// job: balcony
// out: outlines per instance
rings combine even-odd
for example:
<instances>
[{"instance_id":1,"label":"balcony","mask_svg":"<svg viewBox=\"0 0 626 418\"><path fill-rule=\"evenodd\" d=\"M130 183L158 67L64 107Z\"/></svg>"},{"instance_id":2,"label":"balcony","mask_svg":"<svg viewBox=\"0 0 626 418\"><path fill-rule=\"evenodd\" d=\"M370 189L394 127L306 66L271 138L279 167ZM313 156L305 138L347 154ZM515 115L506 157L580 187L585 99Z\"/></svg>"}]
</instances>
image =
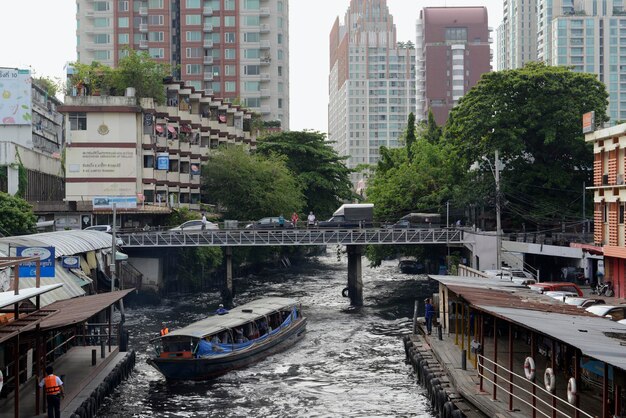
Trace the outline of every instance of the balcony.
<instances>
[{"instance_id":1,"label":"balcony","mask_svg":"<svg viewBox=\"0 0 626 418\"><path fill-rule=\"evenodd\" d=\"M260 109L260 113L263 114L270 114L271 112L271 107L269 106L261 106Z\"/></svg>"},{"instance_id":2,"label":"balcony","mask_svg":"<svg viewBox=\"0 0 626 418\"><path fill-rule=\"evenodd\" d=\"M213 9L210 7L204 7L203 10L203 16L212 16L213 14Z\"/></svg>"},{"instance_id":3,"label":"balcony","mask_svg":"<svg viewBox=\"0 0 626 418\"><path fill-rule=\"evenodd\" d=\"M270 93L269 89L262 89L261 88L260 93L261 98L265 98L270 97Z\"/></svg>"},{"instance_id":4,"label":"balcony","mask_svg":"<svg viewBox=\"0 0 626 418\"><path fill-rule=\"evenodd\" d=\"M207 48L213 48L214 43L213 42L211 39L204 39L203 44L204 47Z\"/></svg>"},{"instance_id":5,"label":"balcony","mask_svg":"<svg viewBox=\"0 0 626 418\"><path fill-rule=\"evenodd\" d=\"M208 23L205 23L203 26L204 31L208 32L212 32L214 28L212 24Z\"/></svg>"},{"instance_id":6,"label":"balcony","mask_svg":"<svg viewBox=\"0 0 626 418\"><path fill-rule=\"evenodd\" d=\"M269 33L270 31L270 25L268 24L261 24L260 27L260 33Z\"/></svg>"},{"instance_id":7,"label":"balcony","mask_svg":"<svg viewBox=\"0 0 626 418\"><path fill-rule=\"evenodd\" d=\"M260 43L260 49L270 49L270 41L268 40L261 40Z\"/></svg>"},{"instance_id":8,"label":"balcony","mask_svg":"<svg viewBox=\"0 0 626 418\"><path fill-rule=\"evenodd\" d=\"M212 72L204 72L203 80L207 81L211 81L213 80L213 76Z\"/></svg>"},{"instance_id":9,"label":"balcony","mask_svg":"<svg viewBox=\"0 0 626 418\"><path fill-rule=\"evenodd\" d=\"M263 81L270 81L271 79L271 75L268 73L261 73L260 76L260 80Z\"/></svg>"},{"instance_id":10,"label":"balcony","mask_svg":"<svg viewBox=\"0 0 626 418\"><path fill-rule=\"evenodd\" d=\"M212 65L214 61L214 58L211 56L204 56L203 63L206 65Z\"/></svg>"},{"instance_id":11,"label":"balcony","mask_svg":"<svg viewBox=\"0 0 626 418\"><path fill-rule=\"evenodd\" d=\"M139 41L139 49L148 49L148 41L146 40L143 40Z\"/></svg>"},{"instance_id":12,"label":"balcony","mask_svg":"<svg viewBox=\"0 0 626 418\"><path fill-rule=\"evenodd\" d=\"M139 15L142 16L148 16L148 8L146 7L140 7L139 10Z\"/></svg>"},{"instance_id":13,"label":"balcony","mask_svg":"<svg viewBox=\"0 0 626 418\"><path fill-rule=\"evenodd\" d=\"M263 17L269 17L270 15L270 9L267 7L262 7L264 8L260 8L259 13L260 16Z\"/></svg>"},{"instance_id":14,"label":"balcony","mask_svg":"<svg viewBox=\"0 0 626 418\"><path fill-rule=\"evenodd\" d=\"M148 31L148 25L143 23L139 25L139 32L143 33L147 33Z\"/></svg>"}]
</instances>

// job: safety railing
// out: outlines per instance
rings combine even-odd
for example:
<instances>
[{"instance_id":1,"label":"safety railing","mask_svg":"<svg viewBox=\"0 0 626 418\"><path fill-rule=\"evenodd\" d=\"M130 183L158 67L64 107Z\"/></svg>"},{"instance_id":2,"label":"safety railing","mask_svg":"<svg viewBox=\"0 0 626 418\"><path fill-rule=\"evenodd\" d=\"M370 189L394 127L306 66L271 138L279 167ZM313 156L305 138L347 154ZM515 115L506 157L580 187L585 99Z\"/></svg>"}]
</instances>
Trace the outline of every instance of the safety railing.
<instances>
[{"instance_id":1,"label":"safety railing","mask_svg":"<svg viewBox=\"0 0 626 418\"><path fill-rule=\"evenodd\" d=\"M586 412L549 392L543 387L514 372L482 355L478 355L478 366L477 370L480 378L488 382L512 398L514 398L530 407L533 412L533 417L539 415L549 418L557 416L567 417L573 417L576 411L580 417L594 418L593 416ZM531 386L531 391L514 382L516 378ZM537 390L547 398L549 402L537 395ZM539 409L539 405L543 406L545 410ZM509 404L510 408L512 407L512 399Z\"/></svg>"}]
</instances>

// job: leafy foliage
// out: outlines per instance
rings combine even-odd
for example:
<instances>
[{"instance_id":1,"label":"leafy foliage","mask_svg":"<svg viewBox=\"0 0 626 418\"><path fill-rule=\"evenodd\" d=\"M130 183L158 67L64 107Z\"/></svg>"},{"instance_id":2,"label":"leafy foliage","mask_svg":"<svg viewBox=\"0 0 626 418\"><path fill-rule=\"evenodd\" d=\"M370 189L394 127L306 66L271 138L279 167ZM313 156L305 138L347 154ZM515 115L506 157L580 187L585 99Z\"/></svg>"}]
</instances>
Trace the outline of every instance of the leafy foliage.
<instances>
[{"instance_id":1,"label":"leafy foliage","mask_svg":"<svg viewBox=\"0 0 626 418\"><path fill-rule=\"evenodd\" d=\"M203 166L204 193L208 196L210 202L218 205L224 212L227 219L251 220L269 216L277 216L282 213L286 216L293 211L301 211L304 201L300 186L288 168L284 158L273 156L264 157L259 155L251 155L239 146L231 148L222 148L216 153L210 156L208 163Z\"/></svg>"},{"instance_id":2,"label":"leafy foliage","mask_svg":"<svg viewBox=\"0 0 626 418\"><path fill-rule=\"evenodd\" d=\"M607 121L606 109L608 96L604 85L592 74L574 72L564 67L553 67L540 63L530 63L521 69L486 73L476 86L466 94L452 111L444 133L446 143L453 147L465 171L477 162L478 172L471 173L472 181L467 184L465 195L475 194L477 188L489 189L489 186L475 184L483 182L493 183L492 171L494 150L499 150L503 168L501 187L506 196L505 210L510 218L531 218L538 223L564 219L567 215L577 219L579 209L572 203L579 198L583 182L591 180L593 156L591 146L585 143L581 130L581 114L594 110L597 124Z\"/></svg>"},{"instance_id":3,"label":"leafy foliage","mask_svg":"<svg viewBox=\"0 0 626 418\"><path fill-rule=\"evenodd\" d=\"M45 90L49 97L55 97L57 93L61 90L60 87L61 83L59 79L53 79L49 77L44 76L38 77L33 78L33 82L37 84Z\"/></svg>"},{"instance_id":4,"label":"leafy foliage","mask_svg":"<svg viewBox=\"0 0 626 418\"><path fill-rule=\"evenodd\" d=\"M412 151L413 145L416 140L416 135L415 130L416 132L415 121L415 116L413 112L411 112L408 117L406 134L405 136L407 152L409 161L412 161L413 157Z\"/></svg>"},{"instance_id":5,"label":"leafy foliage","mask_svg":"<svg viewBox=\"0 0 626 418\"><path fill-rule=\"evenodd\" d=\"M19 235L23 235L36 232L36 217L33 212L31 206L25 200L0 191L0 212L2 215L0 218L0 233L7 236Z\"/></svg>"},{"instance_id":6,"label":"leafy foliage","mask_svg":"<svg viewBox=\"0 0 626 418\"><path fill-rule=\"evenodd\" d=\"M354 197L349 176L350 171L344 163L345 157L340 157L325 139L325 134L312 131L292 131L272 134L258 140L257 154L270 158L275 157L284 158L289 169L293 174L304 195L306 209L314 212L319 219L330 216L337 208L342 201L350 200Z\"/></svg>"}]
</instances>

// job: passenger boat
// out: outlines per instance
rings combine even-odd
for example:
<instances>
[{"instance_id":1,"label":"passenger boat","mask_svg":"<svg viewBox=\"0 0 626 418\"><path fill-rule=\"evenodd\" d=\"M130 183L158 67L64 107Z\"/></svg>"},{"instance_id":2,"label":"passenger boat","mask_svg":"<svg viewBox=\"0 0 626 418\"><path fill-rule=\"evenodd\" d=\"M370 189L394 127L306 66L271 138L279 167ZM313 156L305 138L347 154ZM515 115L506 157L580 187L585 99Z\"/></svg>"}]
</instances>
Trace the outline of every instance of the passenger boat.
<instances>
[{"instance_id":1,"label":"passenger boat","mask_svg":"<svg viewBox=\"0 0 626 418\"><path fill-rule=\"evenodd\" d=\"M169 380L206 380L214 378L236 369L240 369L291 346L304 337L306 329L307 318L302 315L301 304L292 299L274 297L257 300L235 308L222 315L214 315L151 340L155 345L157 355L147 361Z\"/></svg>"},{"instance_id":2,"label":"passenger boat","mask_svg":"<svg viewBox=\"0 0 626 418\"><path fill-rule=\"evenodd\" d=\"M407 274L419 274L424 273L424 265L416 259L412 258L401 258L399 262L398 266L401 272Z\"/></svg>"}]
</instances>

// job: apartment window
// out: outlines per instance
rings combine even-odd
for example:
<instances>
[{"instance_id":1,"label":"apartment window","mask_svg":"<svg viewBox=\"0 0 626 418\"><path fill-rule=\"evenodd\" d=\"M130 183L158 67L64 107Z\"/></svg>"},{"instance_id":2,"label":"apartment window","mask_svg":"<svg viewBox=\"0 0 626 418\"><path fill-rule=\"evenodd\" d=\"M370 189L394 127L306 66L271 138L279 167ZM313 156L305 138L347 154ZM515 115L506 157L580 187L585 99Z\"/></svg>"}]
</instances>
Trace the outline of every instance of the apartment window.
<instances>
[{"instance_id":1,"label":"apartment window","mask_svg":"<svg viewBox=\"0 0 626 418\"><path fill-rule=\"evenodd\" d=\"M110 59L110 51L106 50L104 51L95 51L94 54L94 60L99 61L105 61Z\"/></svg>"},{"instance_id":2,"label":"apartment window","mask_svg":"<svg viewBox=\"0 0 626 418\"><path fill-rule=\"evenodd\" d=\"M277 73L278 71L278 76L282 76L283 75L282 72L282 66L278 66Z\"/></svg>"},{"instance_id":3,"label":"apartment window","mask_svg":"<svg viewBox=\"0 0 626 418\"><path fill-rule=\"evenodd\" d=\"M143 167L146 168L155 168L155 160L153 155L144 155L143 158Z\"/></svg>"},{"instance_id":4,"label":"apartment window","mask_svg":"<svg viewBox=\"0 0 626 418\"><path fill-rule=\"evenodd\" d=\"M201 25L202 23L202 19L201 15L186 15L186 16L185 20L187 25Z\"/></svg>"},{"instance_id":5,"label":"apartment window","mask_svg":"<svg viewBox=\"0 0 626 418\"><path fill-rule=\"evenodd\" d=\"M129 9L129 5L128 0L121 0L123 1L118 1L118 11L121 12L127 12Z\"/></svg>"},{"instance_id":6,"label":"apartment window","mask_svg":"<svg viewBox=\"0 0 626 418\"><path fill-rule=\"evenodd\" d=\"M237 0L224 0L224 10L235 10L235 1Z\"/></svg>"},{"instance_id":7,"label":"apartment window","mask_svg":"<svg viewBox=\"0 0 626 418\"><path fill-rule=\"evenodd\" d=\"M214 11L220 10L221 4L221 0L206 0L205 2L205 6L211 7Z\"/></svg>"},{"instance_id":8,"label":"apartment window","mask_svg":"<svg viewBox=\"0 0 626 418\"><path fill-rule=\"evenodd\" d=\"M127 33L123 34L118 34L118 43L121 44L129 44L129 34Z\"/></svg>"},{"instance_id":9,"label":"apartment window","mask_svg":"<svg viewBox=\"0 0 626 418\"><path fill-rule=\"evenodd\" d=\"M210 56L211 56L215 59L220 59L221 55L221 50L219 49L213 48L215 49L211 49L211 53Z\"/></svg>"},{"instance_id":10,"label":"apartment window","mask_svg":"<svg viewBox=\"0 0 626 418\"><path fill-rule=\"evenodd\" d=\"M203 57L204 53L204 48L197 47L195 48L186 48L186 57L189 58L199 58Z\"/></svg>"},{"instance_id":11,"label":"apartment window","mask_svg":"<svg viewBox=\"0 0 626 418\"><path fill-rule=\"evenodd\" d=\"M161 31L157 32L149 32L148 35L148 40L152 42L163 42L164 38L164 32L159 32Z\"/></svg>"},{"instance_id":12,"label":"apartment window","mask_svg":"<svg viewBox=\"0 0 626 418\"><path fill-rule=\"evenodd\" d=\"M260 66L258 65L245 65L244 68L244 74L247 75L259 75L260 73Z\"/></svg>"},{"instance_id":13,"label":"apartment window","mask_svg":"<svg viewBox=\"0 0 626 418\"><path fill-rule=\"evenodd\" d=\"M202 65L200 64L187 64L186 67L186 71L187 75L196 75L201 74L202 69Z\"/></svg>"},{"instance_id":14,"label":"apartment window","mask_svg":"<svg viewBox=\"0 0 626 418\"><path fill-rule=\"evenodd\" d=\"M164 48L149 48L148 52L150 57L153 58L157 59L160 58L164 58Z\"/></svg>"},{"instance_id":15,"label":"apartment window","mask_svg":"<svg viewBox=\"0 0 626 418\"><path fill-rule=\"evenodd\" d=\"M110 35L108 34L98 34L94 36L94 43L97 44L109 44L110 42Z\"/></svg>"},{"instance_id":16,"label":"apartment window","mask_svg":"<svg viewBox=\"0 0 626 418\"><path fill-rule=\"evenodd\" d=\"M109 19L110 18L95 18L93 22L94 27L100 28L104 28L109 27L110 24Z\"/></svg>"},{"instance_id":17,"label":"apartment window","mask_svg":"<svg viewBox=\"0 0 626 418\"><path fill-rule=\"evenodd\" d=\"M164 25L164 16L162 15L152 15L148 16L148 24L151 25L160 26Z\"/></svg>"},{"instance_id":18,"label":"apartment window","mask_svg":"<svg viewBox=\"0 0 626 418\"><path fill-rule=\"evenodd\" d=\"M202 35L200 31L187 31L186 34L186 40L189 41L201 41L202 37Z\"/></svg>"},{"instance_id":19,"label":"apartment window","mask_svg":"<svg viewBox=\"0 0 626 418\"><path fill-rule=\"evenodd\" d=\"M214 93L220 93L221 91L221 86L220 82L212 82L211 85L211 91L212 89Z\"/></svg>"},{"instance_id":20,"label":"apartment window","mask_svg":"<svg viewBox=\"0 0 626 418\"><path fill-rule=\"evenodd\" d=\"M224 75L227 76L236 76L236 66L234 65L225 65L224 68Z\"/></svg>"},{"instance_id":21,"label":"apartment window","mask_svg":"<svg viewBox=\"0 0 626 418\"><path fill-rule=\"evenodd\" d=\"M107 1L97 1L93 3L94 11L99 11L97 12L103 11L107 11L110 9L109 6L109 2Z\"/></svg>"},{"instance_id":22,"label":"apartment window","mask_svg":"<svg viewBox=\"0 0 626 418\"><path fill-rule=\"evenodd\" d=\"M278 35L277 33L277 42L278 44L282 44L283 42L283 34L279 33Z\"/></svg>"},{"instance_id":23,"label":"apartment window","mask_svg":"<svg viewBox=\"0 0 626 418\"><path fill-rule=\"evenodd\" d=\"M224 34L224 42L227 43L235 43L235 33L233 32L227 32L225 33Z\"/></svg>"},{"instance_id":24,"label":"apartment window","mask_svg":"<svg viewBox=\"0 0 626 418\"><path fill-rule=\"evenodd\" d=\"M225 90L223 91L228 92L235 92L236 90L236 82L232 81L226 81L224 84Z\"/></svg>"},{"instance_id":25,"label":"apartment window","mask_svg":"<svg viewBox=\"0 0 626 418\"><path fill-rule=\"evenodd\" d=\"M283 17L278 17L277 20L277 27L279 28L283 28L283 19L284 21Z\"/></svg>"},{"instance_id":26,"label":"apartment window","mask_svg":"<svg viewBox=\"0 0 626 418\"><path fill-rule=\"evenodd\" d=\"M284 89L284 84L281 82L279 82L277 86L277 89L279 93L283 93Z\"/></svg>"},{"instance_id":27,"label":"apartment window","mask_svg":"<svg viewBox=\"0 0 626 418\"><path fill-rule=\"evenodd\" d=\"M244 82L244 91L249 92L256 92L260 91L260 83L257 81L248 81Z\"/></svg>"},{"instance_id":28,"label":"apartment window","mask_svg":"<svg viewBox=\"0 0 626 418\"><path fill-rule=\"evenodd\" d=\"M603 222L606 223L608 222L608 205L606 204L604 204L602 208L603 210Z\"/></svg>"},{"instance_id":29,"label":"apartment window","mask_svg":"<svg viewBox=\"0 0 626 418\"><path fill-rule=\"evenodd\" d=\"M446 30L445 37L446 41L463 41L463 42L467 41L467 28L465 27L454 27L450 28L446 28Z\"/></svg>"},{"instance_id":30,"label":"apartment window","mask_svg":"<svg viewBox=\"0 0 626 418\"><path fill-rule=\"evenodd\" d=\"M284 99L280 98L278 100L278 108L281 109L282 109L283 105L283 100Z\"/></svg>"},{"instance_id":31,"label":"apartment window","mask_svg":"<svg viewBox=\"0 0 626 418\"><path fill-rule=\"evenodd\" d=\"M260 57L260 50L258 49L244 49L244 58L251 59L261 58Z\"/></svg>"},{"instance_id":32,"label":"apartment window","mask_svg":"<svg viewBox=\"0 0 626 418\"><path fill-rule=\"evenodd\" d=\"M195 8L199 8L201 7L201 3L200 0L186 0L186 8L191 9Z\"/></svg>"},{"instance_id":33,"label":"apartment window","mask_svg":"<svg viewBox=\"0 0 626 418\"><path fill-rule=\"evenodd\" d=\"M245 32L244 35L244 42L259 42L260 36L261 35L257 32Z\"/></svg>"},{"instance_id":34,"label":"apartment window","mask_svg":"<svg viewBox=\"0 0 626 418\"><path fill-rule=\"evenodd\" d=\"M277 51L277 56L278 60L283 60L283 50L278 49L280 50Z\"/></svg>"},{"instance_id":35,"label":"apartment window","mask_svg":"<svg viewBox=\"0 0 626 418\"><path fill-rule=\"evenodd\" d=\"M224 58L227 59L235 59L236 57L236 50L234 49L225 49L224 52Z\"/></svg>"},{"instance_id":36,"label":"apartment window","mask_svg":"<svg viewBox=\"0 0 626 418\"><path fill-rule=\"evenodd\" d=\"M261 99L259 98L247 98L243 100L246 107L255 108L257 108L261 106Z\"/></svg>"},{"instance_id":37,"label":"apartment window","mask_svg":"<svg viewBox=\"0 0 626 418\"><path fill-rule=\"evenodd\" d=\"M162 0L148 0L148 8L151 9L163 9L164 3L164 1Z\"/></svg>"},{"instance_id":38,"label":"apartment window","mask_svg":"<svg viewBox=\"0 0 626 418\"><path fill-rule=\"evenodd\" d=\"M282 1L278 1L277 4L277 11L279 12L283 12L283 3Z\"/></svg>"},{"instance_id":39,"label":"apartment window","mask_svg":"<svg viewBox=\"0 0 626 418\"><path fill-rule=\"evenodd\" d=\"M244 26L259 26L260 24L260 17L257 15L252 16L248 15L246 16L244 16Z\"/></svg>"},{"instance_id":40,"label":"apartment window","mask_svg":"<svg viewBox=\"0 0 626 418\"><path fill-rule=\"evenodd\" d=\"M129 49L125 49L127 48L119 50L118 54L118 58L122 58L130 56L129 55Z\"/></svg>"},{"instance_id":41,"label":"apartment window","mask_svg":"<svg viewBox=\"0 0 626 418\"><path fill-rule=\"evenodd\" d=\"M185 82L186 84L187 85L192 87L196 90L202 90L202 81L196 80L189 80Z\"/></svg>"},{"instance_id":42,"label":"apartment window","mask_svg":"<svg viewBox=\"0 0 626 418\"><path fill-rule=\"evenodd\" d=\"M244 0L244 9L249 10L259 10L260 7L259 0Z\"/></svg>"},{"instance_id":43,"label":"apartment window","mask_svg":"<svg viewBox=\"0 0 626 418\"><path fill-rule=\"evenodd\" d=\"M87 130L87 117L85 112L70 112L69 117L70 126L70 130Z\"/></svg>"},{"instance_id":44,"label":"apartment window","mask_svg":"<svg viewBox=\"0 0 626 418\"><path fill-rule=\"evenodd\" d=\"M626 203L621 202L619 206L619 222L620 224L624 224L625 217Z\"/></svg>"},{"instance_id":45,"label":"apartment window","mask_svg":"<svg viewBox=\"0 0 626 418\"><path fill-rule=\"evenodd\" d=\"M128 28L129 26L129 18L127 17L119 17L118 20L118 27L121 28Z\"/></svg>"},{"instance_id":46,"label":"apartment window","mask_svg":"<svg viewBox=\"0 0 626 418\"><path fill-rule=\"evenodd\" d=\"M236 19L235 16L224 16L224 26L227 27L234 27L236 23Z\"/></svg>"},{"instance_id":47,"label":"apartment window","mask_svg":"<svg viewBox=\"0 0 626 418\"><path fill-rule=\"evenodd\" d=\"M219 77L221 73L219 65L214 65L212 66L211 67L211 72L214 77Z\"/></svg>"}]
</instances>

